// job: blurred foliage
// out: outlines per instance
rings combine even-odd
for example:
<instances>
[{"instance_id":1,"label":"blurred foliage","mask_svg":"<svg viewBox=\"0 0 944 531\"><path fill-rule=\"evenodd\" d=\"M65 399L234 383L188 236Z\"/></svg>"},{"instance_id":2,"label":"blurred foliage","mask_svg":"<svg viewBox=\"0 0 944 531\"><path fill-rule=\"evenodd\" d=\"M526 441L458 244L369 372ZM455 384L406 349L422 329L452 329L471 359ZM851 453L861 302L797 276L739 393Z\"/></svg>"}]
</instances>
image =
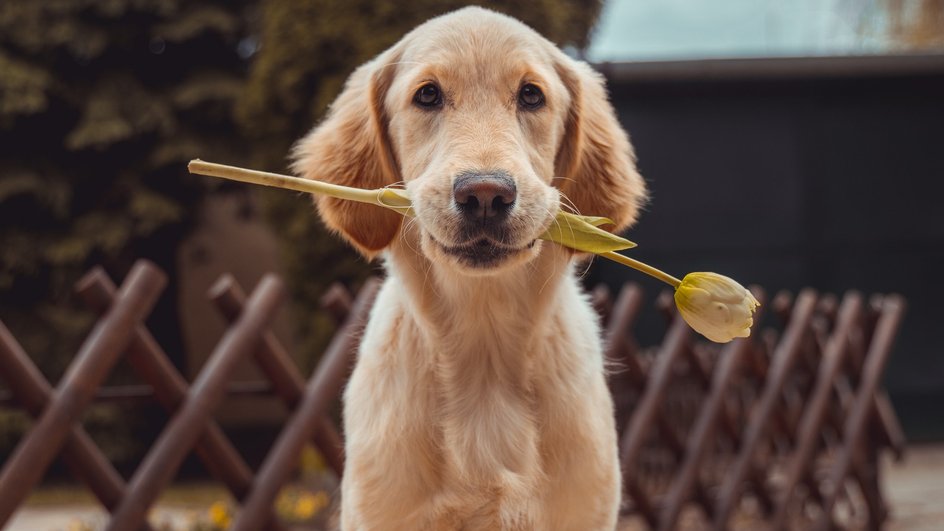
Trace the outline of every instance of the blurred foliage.
<instances>
[{"instance_id":1,"label":"blurred foliage","mask_svg":"<svg viewBox=\"0 0 944 531\"><path fill-rule=\"evenodd\" d=\"M245 82L248 61L239 55L239 44L249 36L253 2L217 0L6 0L0 3L0 303L0 316L47 373L59 373L90 325L92 317L72 306L69 296L73 281L92 264L102 263L120 280L135 258L148 257L170 272L174 270L176 246L197 217L199 202L213 183L186 175L185 162L196 156L234 161L245 150L233 117L235 104ZM172 284L157 311L166 313L163 322L175 320ZM179 340L172 325L162 339L170 352L179 351Z\"/></svg>"},{"instance_id":2,"label":"blurred foliage","mask_svg":"<svg viewBox=\"0 0 944 531\"><path fill-rule=\"evenodd\" d=\"M893 41L906 49L926 49L944 46L944 0L883 0L884 4L890 15L890 31Z\"/></svg>"},{"instance_id":3,"label":"blurred foliage","mask_svg":"<svg viewBox=\"0 0 944 531\"><path fill-rule=\"evenodd\" d=\"M345 80L354 68L389 47L415 26L432 17L462 7L468 3L454 0L417 0L408 4L378 0L312 0L301 2L294 0L262 0L261 47L252 64L247 88L238 108L238 117L248 138L253 142L250 165L255 168L285 172L290 145L315 124L339 92ZM268 218L282 240L282 261L288 278L299 321L299 346L303 358L308 360L323 347L331 328L318 306L318 300L328 283L338 279L349 285L356 284L369 274L371 267L322 228L315 215L311 203L281 191L265 191L263 205ZM480 2L481 5L516 17L557 43L581 50L587 46L589 33L602 7L602 0L505 0Z\"/></svg>"},{"instance_id":4,"label":"blurred foliage","mask_svg":"<svg viewBox=\"0 0 944 531\"><path fill-rule=\"evenodd\" d=\"M155 415L142 416L137 403L96 403L89 406L82 416L82 425L106 458L120 471L130 471L135 467L148 448L148 441L154 440L161 426L153 424ZM5 457L11 454L22 438L34 424L34 420L24 411L16 409L0 409L0 456ZM55 463L50 475L54 476L63 472L61 463ZM161 414L156 417L163 421L165 417Z\"/></svg>"}]
</instances>

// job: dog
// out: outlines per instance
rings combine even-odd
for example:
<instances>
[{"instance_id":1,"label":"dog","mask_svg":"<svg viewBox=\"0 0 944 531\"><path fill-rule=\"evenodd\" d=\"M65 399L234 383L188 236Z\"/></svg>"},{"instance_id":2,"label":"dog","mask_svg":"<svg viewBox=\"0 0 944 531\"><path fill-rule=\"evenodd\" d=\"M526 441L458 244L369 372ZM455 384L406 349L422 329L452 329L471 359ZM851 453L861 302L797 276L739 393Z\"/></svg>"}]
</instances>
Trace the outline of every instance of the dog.
<instances>
[{"instance_id":1,"label":"dog","mask_svg":"<svg viewBox=\"0 0 944 531\"><path fill-rule=\"evenodd\" d=\"M427 21L380 55L353 72L325 119L295 146L292 169L302 177L362 188L404 185L412 199L415 217L409 219L380 207L328 198L315 199L321 218L369 259L382 256L387 274L366 327L353 373L344 393L345 471L340 492L342 530L614 530L622 493L613 407L606 383L598 320L577 281L582 255L538 238L554 221L561 204L582 213L613 219L612 230L623 230L634 221L647 192L629 141L608 101L602 77L517 20L485 9L469 7Z\"/></svg>"}]
</instances>

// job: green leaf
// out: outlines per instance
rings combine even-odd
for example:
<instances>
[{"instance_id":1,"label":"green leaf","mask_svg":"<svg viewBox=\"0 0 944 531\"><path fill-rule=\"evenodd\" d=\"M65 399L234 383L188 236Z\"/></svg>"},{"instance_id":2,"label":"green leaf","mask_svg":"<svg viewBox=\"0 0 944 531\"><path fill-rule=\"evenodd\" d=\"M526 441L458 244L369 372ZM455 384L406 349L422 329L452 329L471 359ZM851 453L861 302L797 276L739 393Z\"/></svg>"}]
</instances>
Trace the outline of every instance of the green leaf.
<instances>
[{"instance_id":1,"label":"green leaf","mask_svg":"<svg viewBox=\"0 0 944 531\"><path fill-rule=\"evenodd\" d=\"M612 221L606 218L594 216L581 216L562 211L556 217L555 221L540 238L555 242L567 247L580 251L598 254L604 252L622 250L632 248L637 245L626 239L598 228L601 225L612 224Z\"/></svg>"},{"instance_id":2,"label":"green leaf","mask_svg":"<svg viewBox=\"0 0 944 531\"><path fill-rule=\"evenodd\" d=\"M604 225L615 225L615 222L609 218L605 217L597 216L580 216L583 220L595 227L600 227Z\"/></svg>"}]
</instances>

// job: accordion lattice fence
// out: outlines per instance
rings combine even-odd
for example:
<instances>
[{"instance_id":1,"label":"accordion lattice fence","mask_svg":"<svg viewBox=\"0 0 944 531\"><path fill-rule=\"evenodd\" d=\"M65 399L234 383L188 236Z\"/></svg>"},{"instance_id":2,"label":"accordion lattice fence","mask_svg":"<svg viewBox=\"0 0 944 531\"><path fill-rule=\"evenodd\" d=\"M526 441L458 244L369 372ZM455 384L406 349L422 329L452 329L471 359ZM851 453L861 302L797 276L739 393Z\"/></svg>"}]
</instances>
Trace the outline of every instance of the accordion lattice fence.
<instances>
[{"instance_id":1,"label":"accordion lattice fence","mask_svg":"<svg viewBox=\"0 0 944 531\"><path fill-rule=\"evenodd\" d=\"M604 322L606 354L614 366L609 383L615 399L625 491L625 526L656 529L879 529L889 514L880 487L878 456L886 449L901 457L905 440L880 380L904 311L904 301L896 295L864 297L853 291L840 298L804 289L795 296L781 292L769 301L755 288L770 326L757 317L753 336L721 346L700 342L672 309L671 298L663 293L655 303L666 319L668 329L660 345L642 349L633 335L633 325L646 300L638 285L626 284L615 297L602 287L593 291L593 301ZM176 369L143 323L167 281L156 267L144 261L137 263L119 289L101 269L94 269L77 284L78 295L100 318L57 386L53 389L4 325L0 324L0 377L9 389L9 401L34 416L34 424L0 470L0 526L7 522L58 456L110 512L109 531L148 529L147 513L191 451L196 453L213 476L228 488L240 503L232 530L283 529L272 508L280 488L289 480L305 444L314 443L338 477L343 473L342 438L327 412L337 401L352 365L358 338L380 283L371 279L354 298L340 286L331 287L323 301L340 326L316 370L306 380L267 327L285 295L282 282L267 275L248 297L229 275L221 278L208 293L230 326L197 377L188 383ZM171 418L130 479L121 477L82 428L81 414L94 401L150 395L169 412ZM213 412L229 395L276 394L292 413L258 470L252 471L213 418ZM102 384L122 355L145 385L110 389ZM231 384L233 371L240 359L253 358L267 382Z\"/></svg>"}]
</instances>

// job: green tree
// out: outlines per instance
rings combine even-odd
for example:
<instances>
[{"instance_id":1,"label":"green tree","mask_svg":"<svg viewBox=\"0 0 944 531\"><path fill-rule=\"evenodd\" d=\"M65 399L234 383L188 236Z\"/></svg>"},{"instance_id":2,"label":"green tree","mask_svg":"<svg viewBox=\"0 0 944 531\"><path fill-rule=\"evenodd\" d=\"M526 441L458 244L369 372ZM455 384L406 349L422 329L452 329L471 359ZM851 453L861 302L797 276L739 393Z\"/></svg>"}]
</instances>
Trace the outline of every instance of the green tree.
<instances>
[{"instance_id":1,"label":"green tree","mask_svg":"<svg viewBox=\"0 0 944 531\"><path fill-rule=\"evenodd\" d=\"M194 156L240 161L243 145L234 122L234 106L246 79L248 60L239 48L248 36L252 1L196 0L8 0L0 1L0 316L48 372L59 372L90 325L89 315L70 304L71 283L92 264L101 263L120 278L136 257L147 257L173 272L177 245L194 221L200 200L208 192L207 180L187 176L184 163ZM170 353L180 353L173 284L157 307L156 333Z\"/></svg>"},{"instance_id":2,"label":"green tree","mask_svg":"<svg viewBox=\"0 0 944 531\"><path fill-rule=\"evenodd\" d=\"M322 115L354 68L384 50L422 21L468 4L454 0L418 0L408 3L378 0L263 0L260 40L262 46L252 65L247 89L239 106L239 119L248 137L253 140L252 166L273 171L286 171L286 156L292 143L306 132ZM282 260L288 275L297 315L302 356L308 358L321 351L330 329L318 309L318 298L328 283L337 279L353 285L370 273L369 266L322 228L316 217L310 202L280 191L265 192L265 203L268 218L282 239ZM602 0L486 0L480 4L516 17L559 44L572 46L580 51L587 46L588 36L602 7Z\"/></svg>"}]
</instances>

